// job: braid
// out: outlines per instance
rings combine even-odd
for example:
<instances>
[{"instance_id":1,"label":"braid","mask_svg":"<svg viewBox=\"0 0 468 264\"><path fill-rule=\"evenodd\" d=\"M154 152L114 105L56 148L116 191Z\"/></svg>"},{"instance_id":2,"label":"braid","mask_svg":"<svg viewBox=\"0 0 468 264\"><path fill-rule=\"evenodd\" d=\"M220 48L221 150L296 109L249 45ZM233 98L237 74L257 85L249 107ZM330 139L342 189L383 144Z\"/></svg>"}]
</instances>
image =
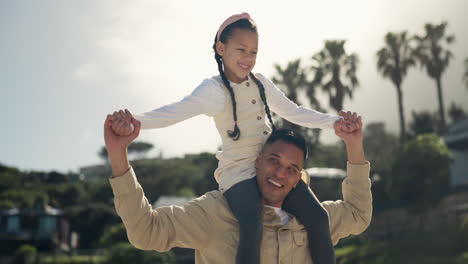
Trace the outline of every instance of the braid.
<instances>
[{"instance_id":1,"label":"braid","mask_svg":"<svg viewBox=\"0 0 468 264\"><path fill-rule=\"evenodd\" d=\"M224 72L223 68L223 64L222 57L217 53L216 46L217 42L226 43L231 36L234 29L238 28L248 30L257 33L257 29L255 23L249 19L241 19L225 27L220 34L218 40L218 32L216 35L214 41L213 48L215 55L215 59L217 63L219 72L223 82L225 86L228 90L231 98L232 103L234 123L234 127L233 131L229 130L227 132L229 136L235 141L240 138L240 130L237 123L237 119L236 102L233 88L231 86ZM266 98L264 101L267 111L271 123L271 118L268 106L266 104Z\"/></svg>"},{"instance_id":2,"label":"braid","mask_svg":"<svg viewBox=\"0 0 468 264\"><path fill-rule=\"evenodd\" d=\"M260 93L260 95L265 107L265 111L269 120L273 130L275 130L276 129L274 123L273 123L271 114L267 101L265 93L265 89L263 85L259 79L251 72L250 71L250 75L257 85Z\"/></svg>"},{"instance_id":3,"label":"braid","mask_svg":"<svg viewBox=\"0 0 468 264\"><path fill-rule=\"evenodd\" d=\"M227 132L229 136L230 137L235 141L239 139L240 135L240 131L237 122L236 102L234 92L232 87L231 87L229 82L223 71L222 57L215 52L215 59L218 65L218 70L222 79L224 84L228 90L229 91L232 103L233 110L233 114L234 122L235 122L234 129L233 131L229 130Z\"/></svg>"}]
</instances>

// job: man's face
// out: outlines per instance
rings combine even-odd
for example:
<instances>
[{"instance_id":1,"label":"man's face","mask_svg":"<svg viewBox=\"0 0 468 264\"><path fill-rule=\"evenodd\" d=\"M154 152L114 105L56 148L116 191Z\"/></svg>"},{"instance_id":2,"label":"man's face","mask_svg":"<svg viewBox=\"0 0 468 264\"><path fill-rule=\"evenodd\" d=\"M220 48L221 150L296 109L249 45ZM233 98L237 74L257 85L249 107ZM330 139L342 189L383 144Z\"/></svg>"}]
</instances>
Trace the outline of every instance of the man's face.
<instances>
[{"instance_id":1,"label":"man's face","mask_svg":"<svg viewBox=\"0 0 468 264\"><path fill-rule=\"evenodd\" d=\"M260 191L262 195L263 204L275 207L281 207L284 199L301 178L301 173L304 164L303 151L294 145L285 142L281 140L277 140L271 144L265 146L261 154L257 157L256 162L257 180Z\"/></svg>"}]
</instances>

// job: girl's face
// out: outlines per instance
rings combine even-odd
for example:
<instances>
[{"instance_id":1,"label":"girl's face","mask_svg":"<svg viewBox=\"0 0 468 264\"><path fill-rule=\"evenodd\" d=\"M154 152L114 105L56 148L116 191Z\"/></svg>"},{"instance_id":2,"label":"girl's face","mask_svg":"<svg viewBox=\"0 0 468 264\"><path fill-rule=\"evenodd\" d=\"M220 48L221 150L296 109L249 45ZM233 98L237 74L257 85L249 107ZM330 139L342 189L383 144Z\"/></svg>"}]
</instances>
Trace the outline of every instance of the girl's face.
<instances>
[{"instance_id":1,"label":"girl's face","mask_svg":"<svg viewBox=\"0 0 468 264\"><path fill-rule=\"evenodd\" d=\"M217 52L223 59L224 65L224 69L227 79L238 84L247 79L248 74L251 72L255 65L258 48L258 34L249 30L235 28L232 32L231 37L224 43L218 41L216 45Z\"/></svg>"}]
</instances>

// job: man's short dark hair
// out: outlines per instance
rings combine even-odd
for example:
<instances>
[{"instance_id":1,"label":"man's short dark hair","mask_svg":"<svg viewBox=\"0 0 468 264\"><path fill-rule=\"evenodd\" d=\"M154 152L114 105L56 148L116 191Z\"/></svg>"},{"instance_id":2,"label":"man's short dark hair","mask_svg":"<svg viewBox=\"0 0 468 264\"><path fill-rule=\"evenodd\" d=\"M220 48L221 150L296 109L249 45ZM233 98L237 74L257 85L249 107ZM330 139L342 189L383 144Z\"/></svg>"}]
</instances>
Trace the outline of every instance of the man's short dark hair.
<instances>
[{"instance_id":1,"label":"man's short dark hair","mask_svg":"<svg viewBox=\"0 0 468 264\"><path fill-rule=\"evenodd\" d=\"M278 140L291 144L297 147L301 150L303 151L304 157L304 161L307 159L308 153L307 145L304 137L300 134L290 129L275 129L268 138L266 142L265 141L265 145L269 145L273 143Z\"/></svg>"}]
</instances>

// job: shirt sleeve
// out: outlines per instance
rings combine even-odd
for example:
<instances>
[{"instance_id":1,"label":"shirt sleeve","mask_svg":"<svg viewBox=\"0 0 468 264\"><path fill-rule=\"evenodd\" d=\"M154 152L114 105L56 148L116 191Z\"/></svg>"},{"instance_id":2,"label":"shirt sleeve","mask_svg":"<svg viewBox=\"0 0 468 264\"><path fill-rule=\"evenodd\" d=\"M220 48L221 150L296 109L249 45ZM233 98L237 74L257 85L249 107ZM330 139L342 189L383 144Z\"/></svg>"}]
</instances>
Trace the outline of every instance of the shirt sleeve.
<instances>
[{"instance_id":1,"label":"shirt sleeve","mask_svg":"<svg viewBox=\"0 0 468 264\"><path fill-rule=\"evenodd\" d=\"M355 165L348 163L347 166L347 176L342 184L343 200L335 201L325 201L322 204L329 214L330 226L330 231L332 239L334 245L336 245L340 239L348 236L351 234L356 235L361 233L369 226L372 215L372 202L371 183L369 177L370 165L369 163L362 165Z\"/></svg>"},{"instance_id":2,"label":"shirt sleeve","mask_svg":"<svg viewBox=\"0 0 468 264\"><path fill-rule=\"evenodd\" d=\"M288 98L285 95L272 81L260 74L258 74L259 78L265 86L265 92L268 104L271 110L285 119L293 123L310 128L319 128L323 129L327 128L332 129L335 122L343 117L339 117L341 116L322 113L318 111L299 106Z\"/></svg>"},{"instance_id":3,"label":"shirt sleeve","mask_svg":"<svg viewBox=\"0 0 468 264\"><path fill-rule=\"evenodd\" d=\"M140 184L139 184L132 168L122 176L109 179L114 195L114 203L117 213L121 218L126 229L128 238L131 244L137 248L145 250L167 251L174 247L179 247L199 249L208 244L210 230L212 221L207 211L212 206L208 195L195 199L188 203L182 206L169 206L153 209L147 199Z\"/></svg>"},{"instance_id":4,"label":"shirt sleeve","mask_svg":"<svg viewBox=\"0 0 468 264\"><path fill-rule=\"evenodd\" d=\"M225 95L220 86L214 79L206 79L189 95L184 97L181 101L166 105L144 113L134 115L135 118L141 122L141 128L143 129L160 128L169 126L195 116L203 114L209 116L213 116L224 110L225 101L224 100Z\"/></svg>"}]
</instances>

